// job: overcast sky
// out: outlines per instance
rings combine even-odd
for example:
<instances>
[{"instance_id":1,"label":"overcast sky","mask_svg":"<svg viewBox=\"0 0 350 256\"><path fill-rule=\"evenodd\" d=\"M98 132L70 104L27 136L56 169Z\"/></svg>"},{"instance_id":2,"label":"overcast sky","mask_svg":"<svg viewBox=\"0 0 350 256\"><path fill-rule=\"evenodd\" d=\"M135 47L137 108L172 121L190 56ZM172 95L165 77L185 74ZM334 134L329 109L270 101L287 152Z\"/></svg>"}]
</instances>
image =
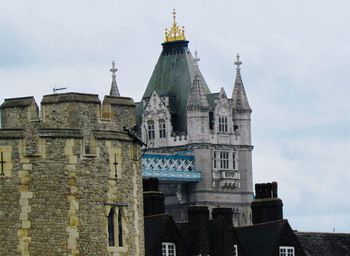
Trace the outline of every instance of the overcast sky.
<instances>
[{"instance_id":1,"label":"overcast sky","mask_svg":"<svg viewBox=\"0 0 350 256\"><path fill-rule=\"evenodd\" d=\"M101 100L109 92L111 80L110 68L112 60L116 61L118 70L117 79L119 90L123 96L132 96L136 102L140 100L160 53L165 28L170 26L172 19L171 10L176 7L178 24L184 26L191 51L198 50L200 59L200 68L212 92L217 92L223 86L228 96L232 94L235 71L234 63L236 54L240 53L243 63L241 71L246 91L252 108L253 163L254 182L278 181L279 185L279 195L284 201L284 217L288 219L294 229L305 231L350 232L350 209L349 196L350 171L349 164L350 88L350 34L349 1L296 0L292 1L271 0L228 1L123 1L115 0L91 1L83 0L38 1L0 0L0 99L33 95L39 105L43 95L52 93L53 86L68 87L68 91L99 94Z\"/></svg>"}]
</instances>

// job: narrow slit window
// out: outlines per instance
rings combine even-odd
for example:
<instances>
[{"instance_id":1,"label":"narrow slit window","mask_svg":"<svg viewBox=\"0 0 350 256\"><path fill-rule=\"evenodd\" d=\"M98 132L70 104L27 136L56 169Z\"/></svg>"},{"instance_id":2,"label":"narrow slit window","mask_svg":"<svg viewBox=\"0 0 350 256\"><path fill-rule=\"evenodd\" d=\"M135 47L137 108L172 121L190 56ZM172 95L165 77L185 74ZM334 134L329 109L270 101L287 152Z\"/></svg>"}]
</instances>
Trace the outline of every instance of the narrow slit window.
<instances>
[{"instance_id":1,"label":"narrow slit window","mask_svg":"<svg viewBox=\"0 0 350 256\"><path fill-rule=\"evenodd\" d=\"M216 169L217 169L217 153L215 150L213 153L213 168Z\"/></svg>"},{"instance_id":2,"label":"narrow slit window","mask_svg":"<svg viewBox=\"0 0 350 256\"><path fill-rule=\"evenodd\" d=\"M150 120L152 121L148 121L148 139L150 140L154 140L155 138L155 132L154 121Z\"/></svg>"},{"instance_id":3,"label":"narrow slit window","mask_svg":"<svg viewBox=\"0 0 350 256\"><path fill-rule=\"evenodd\" d=\"M118 243L119 247L123 247L123 222L122 209L119 209L118 212Z\"/></svg>"},{"instance_id":4,"label":"narrow slit window","mask_svg":"<svg viewBox=\"0 0 350 256\"><path fill-rule=\"evenodd\" d=\"M111 209L108 216L108 240L109 246L114 247L115 245L115 225L114 212L114 208L111 208Z\"/></svg>"},{"instance_id":5,"label":"narrow slit window","mask_svg":"<svg viewBox=\"0 0 350 256\"><path fill-rule=\"evenodd\" d=\"M160 121L159 119L159 137L161 138L165 138L166 136L166 127L165 120L161 119Z\"/></svg>"}]
</instances>

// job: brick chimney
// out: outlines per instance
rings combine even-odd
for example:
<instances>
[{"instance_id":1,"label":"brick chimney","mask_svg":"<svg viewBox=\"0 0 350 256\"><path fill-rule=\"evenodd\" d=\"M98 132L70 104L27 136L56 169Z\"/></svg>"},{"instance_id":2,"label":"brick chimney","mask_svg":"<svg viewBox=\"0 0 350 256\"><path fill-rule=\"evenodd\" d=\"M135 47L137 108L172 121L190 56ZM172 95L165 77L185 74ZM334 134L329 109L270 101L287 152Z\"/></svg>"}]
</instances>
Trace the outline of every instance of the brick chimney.
<instances>
[{"instance_id":1,"label":"brick chimney","mask_svg":"<svg viewBox=\"0 0 350 256\"><path fill-rule=\"evenodd\" d=\"M233 219L233 212L232 208L225 208L217 207L212 210L212 224L211 245L211 255L216 256L232 256L233 246L234 243L232 217Z\"/></svg>"},{"instance_id":2,"label":"brick chimney","mask_svg":"<svg viewBox=\"0 0 350 256\"><path fill-rule=\"evenodd\" d=\"M164 195L163 193L159 191L159 186L158 179L153 178L149 179L143 179L143 189L144 213L144 217L159 214L161 214L165 212L164 201Z\"/></svg>"},{"instance_id":3,"label":"brick chimney","mask_svg":"<svg viewBox=\"0 0 350 256\"><path fill-rule=\"evenodd\" d=\"M277 182L273 182L271 183L267 183L255 184L255 189L256 197L251 206L252 212L253 224L257 224L267 222L278 220L283 220L283 205L282 200L278 198L277 188L278 188Z\"/></svg>"},{"instance_id":4,"label":"brick chimney","mask_svg":"<svg viewBox=\"0 0 350 256\"><path fill-rule=\"evenodd\" d=\"M209 230L208 232L209 224L209 211L208 207L204 206L192 206L188 208L188 217L189 243L191 250L191 255L200 255L205 256L209 255Z\"/></svg>"}]
</instances>

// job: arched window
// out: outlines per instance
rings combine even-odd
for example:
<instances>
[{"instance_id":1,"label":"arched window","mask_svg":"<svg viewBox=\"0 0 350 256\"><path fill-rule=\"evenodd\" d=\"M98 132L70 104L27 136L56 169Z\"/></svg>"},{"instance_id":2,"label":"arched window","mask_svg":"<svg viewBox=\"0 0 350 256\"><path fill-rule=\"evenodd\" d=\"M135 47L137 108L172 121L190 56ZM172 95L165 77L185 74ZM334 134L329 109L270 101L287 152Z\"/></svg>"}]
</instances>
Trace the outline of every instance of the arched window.
<instances>
[{"instance_id":1,"label":"arched window","mask_svg":"<svg viewBox=\"0 0 350 256\"><path fill-rule=\"evenodd\" d=\"M165 138L166 136L166 127L165 120L161 119L159 121L159 137L161 138Z\"/></svg>"},{"instance_id":2,"label":"arched window","mask_svg":"<svg viewBox=\"0 0 350 256\"><path fill-rule=\"evenodd\" d=\"M118 245L119 247L123 247L123 226L122 209L119 209L118 214Z\"/></svg>"},{"instance_id":3,"label":"arched window","mask_svg":"<svg viewBox=\"0 0 350 256\"><path fill-rule=\"evenodd\" d=\"M117 207L111 207L111 208L107 217L108 221L108 244L110 247L114 247L118 246L119 247L123 247L123 236L124 238L123 229L123 211L121 208Z\"/></svg>"},{"instance_id":4,"label":"arched window","mask_svg":"<svg viewBox=\"0 0 350 256\"><path fill-rule=\"evenodd\" d=\"M115 231L114 214L114 208L111 208L111 209L108 216L108 238L109 246L114 247L115 245Z\"/></svg>"},{"instance_id":5,"label":"arched window","mask_svg":"<svg viewBox=\"0 0 350 256\"><path fill-rule=\"evenodd\" d=\"M155 132L154 121L151 120L147 122L148 128L147 126L148 130L148 140L154 140L155 136Z\"/></svg>"}]
</instances>

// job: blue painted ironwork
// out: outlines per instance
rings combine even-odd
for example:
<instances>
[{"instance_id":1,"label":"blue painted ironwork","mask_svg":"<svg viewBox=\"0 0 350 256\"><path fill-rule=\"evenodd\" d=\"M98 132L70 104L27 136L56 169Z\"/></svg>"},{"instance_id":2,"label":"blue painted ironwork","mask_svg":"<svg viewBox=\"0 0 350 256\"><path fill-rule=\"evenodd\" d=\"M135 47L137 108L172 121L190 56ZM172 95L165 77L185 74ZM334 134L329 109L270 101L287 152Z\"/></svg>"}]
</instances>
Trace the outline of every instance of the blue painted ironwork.
<instances>
[{"instance_id":1,"label":"blue painted ironwork","mask_svg":"<svg viewBox=\"0 0 350 256\"><path fill-rule=\"evenodd\" d=\"M189 152L180 152L172 155L156 154L144 154L142 158L143 177L148 177L157 178L160 180L170 181L185 182L197 182L201 180L201 172L194 170L194 156L190 155Z\"/></svg>"}]
</instances>

